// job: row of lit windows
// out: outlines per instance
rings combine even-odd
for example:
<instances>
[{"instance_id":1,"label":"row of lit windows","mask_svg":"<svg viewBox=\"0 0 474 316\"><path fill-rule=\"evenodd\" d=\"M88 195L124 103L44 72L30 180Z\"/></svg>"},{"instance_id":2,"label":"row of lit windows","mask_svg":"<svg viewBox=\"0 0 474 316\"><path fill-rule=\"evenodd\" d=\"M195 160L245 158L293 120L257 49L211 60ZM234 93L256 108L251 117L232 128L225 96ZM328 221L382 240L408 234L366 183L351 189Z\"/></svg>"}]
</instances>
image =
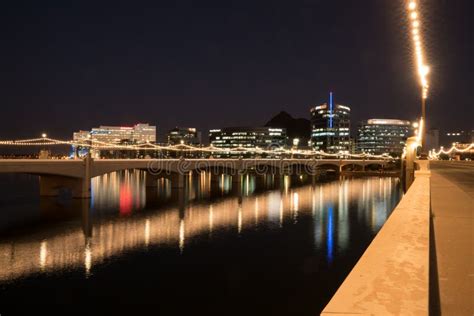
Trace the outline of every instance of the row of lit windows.
<instances>
[{"instance_id":1,"label":"row of lit windows","mask_svg":"<svg viewBox=\"0 0 474 316\"><path fill-rule=\"evenodd\" d=\"M376 136L359 136L358 139L361 140L378 140L391 139L395 139L406 138L406 136L404 135L380 135Z\"/></svg>"},{"instance_id":2,"label":"row of lit windows","mask_svg":"<svg viewBox=\"0 0 474 316\"><path fill-rule=\"evenodd\" d=\"M312 135L313 137L324 136L334 136L337 134L333 132L316 132L318 133L313 133Z\"/></svg>"},{"instance_id":3,"label":"row of lit windows","mask_svg":"<svg viewBox=\"0 0 474 316\"><path fill-rule=\"evenodd\" d=\"M222 139L256 139L256 137L254 136L223 136Z\"/></svg>"}]
</instances>

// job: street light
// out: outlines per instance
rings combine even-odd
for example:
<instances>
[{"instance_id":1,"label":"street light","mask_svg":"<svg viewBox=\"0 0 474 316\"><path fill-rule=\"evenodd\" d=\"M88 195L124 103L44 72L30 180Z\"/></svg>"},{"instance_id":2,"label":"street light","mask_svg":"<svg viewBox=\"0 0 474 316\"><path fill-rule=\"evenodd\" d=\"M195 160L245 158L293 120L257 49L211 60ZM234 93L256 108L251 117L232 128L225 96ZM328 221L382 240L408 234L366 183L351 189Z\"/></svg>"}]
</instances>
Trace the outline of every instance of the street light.
<instances>
[{"instance_id":1,"label":"street light","mask_svg":"<svg viewBox=\"0 0 474 316\"><path fill-rule=\"evenodd\" d=\"M418 133L418 141L421 141L422 152L426 152L426 139L425 135L426 125L426 100L428 96L429 85L427 76L430 72L430 68L426 65L422 42L422 35L419 29L422 27L421 14L417 0L409 0L408 2L407 11L410 23L411 32L413 36L413 40L415 51L416 67L417 69L421 87L421 118Z\"/></svg>"}]
</instances>

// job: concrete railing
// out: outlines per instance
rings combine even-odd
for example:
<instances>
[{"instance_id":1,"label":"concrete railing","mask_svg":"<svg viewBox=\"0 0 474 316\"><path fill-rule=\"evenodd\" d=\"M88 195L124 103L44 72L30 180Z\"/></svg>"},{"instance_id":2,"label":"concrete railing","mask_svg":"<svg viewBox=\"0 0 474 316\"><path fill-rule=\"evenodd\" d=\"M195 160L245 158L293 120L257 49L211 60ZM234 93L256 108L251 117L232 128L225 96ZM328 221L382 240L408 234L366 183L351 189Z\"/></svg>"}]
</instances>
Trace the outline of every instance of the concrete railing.
<instances>
[{"instance_id":1,"label":"concrete railing","mask_svg":"<svg viewBox=\"0 0 474 316\"><path fill-rule=\"evenodd\" d=\"M429 309L429 253L430 219L430 174L427 161L418 161L421 170L416 171L415 180L406 194L343 283L320 315L428 315Z\"/></svg>"}]
</instances>

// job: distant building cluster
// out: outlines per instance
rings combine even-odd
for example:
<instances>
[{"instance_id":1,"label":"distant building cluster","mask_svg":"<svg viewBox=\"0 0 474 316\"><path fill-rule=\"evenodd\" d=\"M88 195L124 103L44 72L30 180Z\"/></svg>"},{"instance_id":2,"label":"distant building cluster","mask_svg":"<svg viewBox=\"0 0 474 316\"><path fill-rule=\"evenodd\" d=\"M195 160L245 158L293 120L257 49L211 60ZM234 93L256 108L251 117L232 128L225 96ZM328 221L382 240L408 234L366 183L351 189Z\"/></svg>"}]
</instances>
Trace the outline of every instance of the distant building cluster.
<instances>
[{"instance_id":1,"label":"distant building cluster","mask_svg":"<svg viewBox=\"0 0 474 316\"><path fill-rule=\"evenodd\" d=\"M411 122L406 120L392 119L370 119L362 122L358 125L356 137L351 137L351 107L335 103L333 94L331 92L327 102L310 108L311 133L309 144L301 144L297 138L288 141L285 128L268 127L264 128L225 128L211 130L209 134L212 146L228 148L237 147L268 147L269 145L287 147L308 148L329 153L365 153L378 155L383 154L398 156L402 154L407 139L413 131Z\"/></svg>"},{"instance_id":2,"label":"distant building cluster","mask_svg":"<svg viewBox=\"0 0 474 316\"><path fill-rule=\"evenodd\" d=\"M356 137L351 137L351 107L334 103L334 95L330 93L328 102L311 108L311 135L310 146L315 150L320 150L330 153L365 153L377 155L386 154L397 156L401 155L407 139L413 130L411 122L406 120L392 119L369 119L358 124Z\"/></svg>"},{"instance_id":3,"label":"distant building cluster","mask_svg":"<svg viewBox=\"0 0 474 316\"><path fill-rule=\"evenodd\" d=\"M310 107L310 120L302 119L297 120L285 113L284 119L289 120L293 127L290 140L286 127L272 125L286 125L280 121L276 124L269 123L266 127L223 127L211 129L208 134L210 145L219 148L259 148L264 149L287 148L298 148L311 149L328 153L365 153L377 155L384 154L395 156L400 156L403 152L407 138L413 134L414 128L410 121L398 119L374 118L360 122L355 126L351 126L351 107L334 102L334 94L330 93L328 101L318 105ZM157 128L153 125L141 123L130 127L116 126L102 126L86 131L75 132L73 137L75 141L92 141L116 144L132 144L157 143ZM474 142L473 133L460 130L455 130L443 133L436 129L426 130L426 144L429 149ZM175 127L164 134L166 145L186 145L199 146L203 144L201 132L194 127ZM295 137L294 125L307 126L306 133L304 128L299 131ZM356 131L355 135L351 135L351 127Z\"/></svg>"}]
</instances>

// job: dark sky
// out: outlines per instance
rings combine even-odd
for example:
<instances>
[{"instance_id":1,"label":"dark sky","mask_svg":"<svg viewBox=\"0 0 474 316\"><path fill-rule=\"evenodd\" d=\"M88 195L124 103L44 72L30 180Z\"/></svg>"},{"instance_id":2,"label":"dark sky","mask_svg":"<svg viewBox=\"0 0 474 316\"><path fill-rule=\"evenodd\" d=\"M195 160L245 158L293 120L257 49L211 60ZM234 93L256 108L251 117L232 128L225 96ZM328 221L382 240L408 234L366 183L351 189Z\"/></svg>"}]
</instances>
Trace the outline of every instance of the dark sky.
<instances>
[{"instance_id":1,"label":"dark sky","mask_svg":"<svg viewBox=\"0 0 474 316\"><path fill-rule=\"evenodd\" d=\"M177 125L199 127L206 134L210 127L261 125L283 109L295 116L309 118L309 106L325 102L329 91L334 90L336 102L351 106L353 126L360 120L374 117L414 119L419 115L419 90L403 0L284 0L262 1L250 0L186 1L45 1L3 1L0 10L2 48L0 52L1 111L0 138L35 137L45 130L51 137L70 138L73 131L101 125L131 125L138 122L157 124L160 137L170 128ZM440 128L473 128L474 88L474 1L470 0L422 0L425 49L432 69L430 98L428 102L429 123Z\"/></svg>"}]
</instances>

